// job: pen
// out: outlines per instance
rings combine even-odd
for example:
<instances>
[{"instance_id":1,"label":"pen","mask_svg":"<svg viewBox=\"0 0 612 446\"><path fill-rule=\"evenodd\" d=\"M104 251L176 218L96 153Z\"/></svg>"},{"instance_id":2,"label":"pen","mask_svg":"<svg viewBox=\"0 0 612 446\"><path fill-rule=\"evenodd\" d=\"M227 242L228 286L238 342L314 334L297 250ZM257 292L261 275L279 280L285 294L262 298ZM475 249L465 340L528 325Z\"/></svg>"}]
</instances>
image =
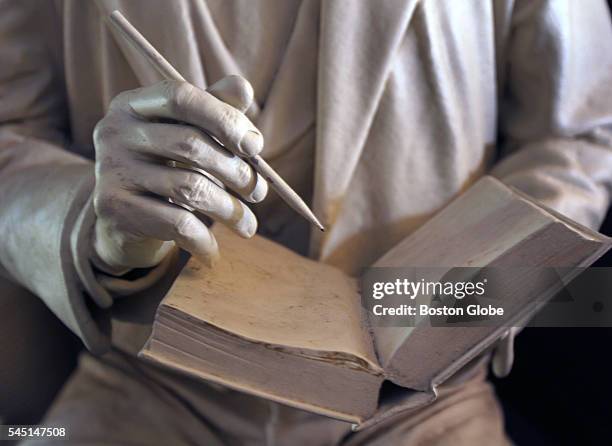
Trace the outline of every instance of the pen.
<instances>
[{"instance_id":1,"label":"pen","mask_svg":"<svg viewBox=\"0 0 612 446\"><path fill-rule=\"evenodd\" d=\"M174 68L118 10L114 10L109 17L109 21L120 33L125 38L144 56L165 79L186 82L183 76ZM244 158L270 185L287 204L322 231L324 231L324 228L312 211L301 198L265 160L258 155L250 158Z\"/></svg>"}]
</instances>

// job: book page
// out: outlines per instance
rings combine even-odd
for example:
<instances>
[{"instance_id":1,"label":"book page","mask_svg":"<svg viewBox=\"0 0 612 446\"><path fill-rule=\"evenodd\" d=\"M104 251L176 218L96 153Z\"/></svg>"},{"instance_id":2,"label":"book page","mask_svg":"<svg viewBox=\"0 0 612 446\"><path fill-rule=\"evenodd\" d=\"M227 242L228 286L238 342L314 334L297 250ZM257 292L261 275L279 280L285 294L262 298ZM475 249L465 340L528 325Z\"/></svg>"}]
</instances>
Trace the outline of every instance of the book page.
<instances>
[{"instance_id":1,"label":"book page","mask_svg":"<svg viewBox=\"0 0 612 446\"><path fill-rule=\"evenodd\" d=\"M444 273L443 267L449 268L463 266L475 267L485 266L519 241L541 228L551 221L551 217L516 195L511 189L491 177L485 177L420 228L393 248L373 265L379 267L435 267L441 278ZM413 331L415 327L373 327L376 349L383 365L389 362L396 350L404 344Z\"/></svg>"},{"instance_id":2,"label":"book page","mask_svg":"<svg viewBox=\"0 0 612 446\"><path fill-rule=\"evenodd\" d=\"M432 281L439 280L454 267L574 267L590 261L602 252L601 244L609 245L608 239L540 206L537 202L490 177L484 177L419 229L381 258L374 266L381 267L401 267L434 268L439 277L427 277ZM374 327L372 328L375 345L382 365L394 383L420 389L427 387L432 376L443 372L453 364L463 363L467 353L476 354L495 327ZM520 284L507 289L498 289L496 297L504 301L508 310L514 302L521 309L534 299L532 293L523 292L525 287L535 290L535 285L526 285L528 279L519 275L512 283Z\"/></svg>"},{"instance_id":3,"label":"book page","mask_svg":"<svg viewBox=\"0 0 612 446\"><path fill-rule=\"evenodd\" d=\"M278 346L329 352L328 359L333 360L335 353L340 353L338 359L342 360L342 354L354 355L378 369L371 340L365 328L356 281L337 269L302 257L283 247L260 236L256 236L249 240L242 239L221 225L215 225L213 232L219 243L221 258L213 268L208 268L192 257L162 304L181 310L193 317L250 340Z\"/></svg>"}]
</instances>

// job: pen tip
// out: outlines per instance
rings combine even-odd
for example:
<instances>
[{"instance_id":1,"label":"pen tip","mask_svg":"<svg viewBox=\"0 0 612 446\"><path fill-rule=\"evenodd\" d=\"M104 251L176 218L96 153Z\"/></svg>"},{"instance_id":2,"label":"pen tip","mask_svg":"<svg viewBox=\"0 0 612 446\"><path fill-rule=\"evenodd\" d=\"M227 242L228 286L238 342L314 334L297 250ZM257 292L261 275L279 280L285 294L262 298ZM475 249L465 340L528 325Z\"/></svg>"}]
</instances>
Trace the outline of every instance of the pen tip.
<instances>
[{"instance_id":1,"label":"pen tip","mask_svg":"<svg viewBox=\"0 0 612 446\"><path fill-rule=\"evenodd\" d=\"M321 232L325 232L325 228L314 214L310 211L308 216L308 220L318 228Z\"/></svg>"}]
</instances>

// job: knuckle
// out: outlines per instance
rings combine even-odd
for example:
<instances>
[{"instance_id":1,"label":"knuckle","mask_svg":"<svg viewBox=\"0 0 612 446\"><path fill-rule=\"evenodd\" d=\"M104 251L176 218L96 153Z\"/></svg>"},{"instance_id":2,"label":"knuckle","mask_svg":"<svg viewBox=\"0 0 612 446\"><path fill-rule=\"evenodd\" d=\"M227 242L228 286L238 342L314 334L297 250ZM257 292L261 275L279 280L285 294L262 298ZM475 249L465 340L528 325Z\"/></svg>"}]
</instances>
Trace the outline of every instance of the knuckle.
<instances>
[{"instance_id":1,"label":"knuckle","mask_svg":"<svg viewBox=\"0 0 612 446\"><path fill-rule=\"evenodd\" d=\"M184 159L193 161L197 159L200 146L199 139L197 135L193 134L186 137L176 142L175 147L175 151L178 156Z\"/></svg>"},{"instance_id":2,"label":"knuckle","mask_svg":"<svg viewBox=\"0 0 612 446\"><path fill-rule=\"evenodd\" d=\"M240 119L239 112L231 107L224 104L224 105L221 109L218 120L218 122L222 132L229 135L235 133L241 133L236 131L236 127L240 126Z\"/></svg>"},{"instance_id":3,"label":"knuckle","mask_svg":"<svg viewBox=\"0 0 612 446\"><path fill-rule=\"evenodd\" d=\"M139 89L129 90L123 91L117 94L111 101L109 105L109 110L124 109L129 102L132 97L139 92L140 88Z\"/></svg>"},{"instance_id":4,"label":"knuckle","mask_svg":"<svg viewBox=\"0 0 612 446\"><path fill-rule=\"evenodd\" d=\"M93 206L95 211L98 216L106 216L115 215L118 205L118 199L111 193L104 191L96 191L93 198Z\"/></svg>"},{"instance_id":5,"label":"knuckle","mask_svg":"<svg viewBox=\"0 0 612 446\"><path fill-rule=\"evenodd\" d=\"M98 122L94 128L93 133L93 138L94 146L98 149L104 146L115 139L120 133L119 127L110 119L107 116Z\"/></svg>"},{"instance_id":6,"label":"knuckle","mask_svg":"<svg viewBox=\"0 0 612 446\"><path fill-rule=\"evenodd\" d=\"M213 183L204 177L198 177L197 184L194 190L195 192L195 197L194 202L202 204L208 203L212 201L215 191L215 187Z\"/></svg>"},{"instance_id":7,"label":"knuckle","mask_svg":"<svg viewBox=\"0 0 612 446\"><path fill-rule=\"evenodd\" d=\"M254 90L250 82L241 76L237 76L240 87L239 91L241 95L241 99L245 107L247 107L253 102L254 98Z\"/></svg>"},{"instance_id":8,"label":"knuckle","mask_svg":"<svg viewBox=\"0 0 612 446\"><path fill-rule=\"evenodd\" d=\"M214 184L201 174L189 174L181 185L180 188L179 195L185 199L189 203L201 205L211 202L214 192Z\"/></svg>"},{"instance_id":9,"label":"knuckle","mask_svg":"<svg viewBox=\"0 0 612 446\"><path fill-rule=\"evenodd\" d=\"M177 112L188 106L196 93L196 88L187 82L177 81L165 81L167 86L166 91L166 97L170 111Z\"/></svg>"},{"instance_id":10,"label":"knuckle","mask_svg":"<svg viewBox=\"0 0 612 446\"><path fill-rule=\"evenodd\" d=\"M253 87L247 79L240 75L230 75L225 78L235 86L235 94L237 94L241 102L244 106L248 106L253 101L254 93Z\"/></svg>"},{"instance_id":11,"label":"knuckle","mask_svg":"<svg viewBox=\"0 0 612 446\"><path fill-rule=\"evenodd\" d=\"M239 158L237 157L238 160L236 172L236 177L235 179L239 187L245 187L249 185L252 181L254 175L251 167Z\"/></svg>"},{"instance_id":12,"label":"knuckle","mask_svg":"<svg viewBox=\"0 0 612 446\"><path fill-rule=\"evenodd\" d=\"M113 178L121 180L125 180L125 176L122 171L124 167L124 165L121 159L111 153L111 154L106 153L96 158L95 167L95 174L97 179L100 180L100 179Z\"/></svg>"},{"instance_id":13,"label":"knuckle","mask_svg":"<svg viewBox=\"0 0 612 446\"><path fill-rule=\"evenodd\" d=\"M138 89L122 91L113 98L111 102L111 106L117 106L121 107L125 104L129 102L129 100L133 95L139 93L137 92L142 89Z\"/></svg>"},{"instance_id":14,"label":"knuckle","mask_svg":"<svg viewBox=\"0 0 612 446\"><path fill-rule=\"evenodd\" d=\"M233 75L229 75L228 77L232 79L241 89L247 93L252 93L253 89L250 83L247 79L240 75L235 74Z\"/></svg>"}]
</instances>

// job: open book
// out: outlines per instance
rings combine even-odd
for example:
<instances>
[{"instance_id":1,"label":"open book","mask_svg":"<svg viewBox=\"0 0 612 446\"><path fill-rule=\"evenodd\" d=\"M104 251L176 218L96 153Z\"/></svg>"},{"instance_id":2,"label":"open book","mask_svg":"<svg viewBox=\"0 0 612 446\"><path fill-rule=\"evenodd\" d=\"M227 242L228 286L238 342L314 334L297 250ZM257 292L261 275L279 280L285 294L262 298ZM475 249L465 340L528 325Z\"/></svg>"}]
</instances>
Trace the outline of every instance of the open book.
<instances>
[{"instance_id":1,"label":"open book","mask_svg":"<svg viewBox=\"0 0 612 446\"><path fill-rule=\"evenodd\" d=\"M363 425L401 410L431 401L435 396L436 387L482 353L502 335L507 327L486 326L478 327L375 327L363 307L359 291L359 279L347 276L336 268L304 258L271 241L258 236L246 241L217 225L214 229L223 257L213 268L207 268L192 257L159 307L151 336L140 355L194 376L295 407ZM463 266L577 267L590 265L610 247L609 239L542 207L529 198L490 177L485 177L382 257L375 265L382 267L420 266L448 268ZM501 297L514 301L513 310L518 321L534 299L534 294L520 285L529 281L517 280L515 286ZM387 398L381 390L385 381L394 389Z\"/></svg>"}]
</instances>

